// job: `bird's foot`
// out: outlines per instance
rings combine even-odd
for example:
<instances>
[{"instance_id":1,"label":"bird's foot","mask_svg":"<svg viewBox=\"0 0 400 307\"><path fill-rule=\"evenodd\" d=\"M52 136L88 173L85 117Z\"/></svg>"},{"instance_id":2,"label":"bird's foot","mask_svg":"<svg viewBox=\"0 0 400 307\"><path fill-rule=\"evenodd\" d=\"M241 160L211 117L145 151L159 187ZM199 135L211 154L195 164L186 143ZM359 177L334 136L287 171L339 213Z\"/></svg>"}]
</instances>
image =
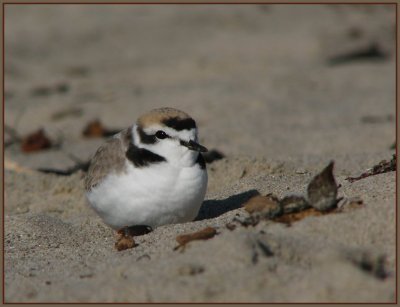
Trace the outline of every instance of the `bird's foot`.
<instances>
[{"instance_id":1,"label":"bird's foot","mask_svg":"<svg viewBox=\"0 0 400 307\"><path fill-rule=\"evenodd\" d=\"M125 227L117 231L117 240L115 243L115 248L119 251L120 251L132 248L136 246L133 236L133 235L130 234L129 231L128 227Z\"/></svg>"}]
</instances>

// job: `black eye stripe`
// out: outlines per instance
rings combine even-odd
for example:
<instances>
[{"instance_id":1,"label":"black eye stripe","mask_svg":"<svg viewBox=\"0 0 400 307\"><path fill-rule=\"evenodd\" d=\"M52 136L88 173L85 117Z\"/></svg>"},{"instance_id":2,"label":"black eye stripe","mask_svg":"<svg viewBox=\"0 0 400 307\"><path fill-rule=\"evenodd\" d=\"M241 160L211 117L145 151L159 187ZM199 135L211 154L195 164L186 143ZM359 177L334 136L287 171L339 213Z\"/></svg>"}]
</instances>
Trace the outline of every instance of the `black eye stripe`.
<instances>
[{"instance_id":1,"label":"black eye stripe","mask_svg":"<svg viewBox=\"0 0 400 307\"><path fill-rule=\"evenodd\" d=\"M163 124L178 131L185 130L189 130L195 128L196 128L196 124L194 120L191 118L183 119L176 117L172 118L171 118L163 120Z\"/></svg>"}]
</instances>

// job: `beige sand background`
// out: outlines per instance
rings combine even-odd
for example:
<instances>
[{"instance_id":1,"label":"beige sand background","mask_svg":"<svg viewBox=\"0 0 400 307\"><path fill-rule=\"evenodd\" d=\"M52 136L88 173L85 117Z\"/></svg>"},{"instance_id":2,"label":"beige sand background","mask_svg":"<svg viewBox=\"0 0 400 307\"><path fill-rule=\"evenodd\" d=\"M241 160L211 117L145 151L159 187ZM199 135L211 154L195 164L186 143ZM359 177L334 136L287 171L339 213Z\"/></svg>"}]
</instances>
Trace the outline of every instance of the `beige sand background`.
<instances>
[{"instance_id":1,"label":"beige sand background","mask_svg":"<svg viewBox=\"0 0 400 307\"><path fill-rule=\"evenodd\" d=\"M5 301L10 302L395 302L395 171L350 183L344 178L357 175L384 159L391 160L395 138L395 7L390 5L189 5L5 5L5 122L22 136L41 128L61 146L37 153L22 153L17 142L6 147L5 197ZM177 107L191 114L199 123L201 143L224 152L226 158L208 165L210 179L206 198L197 222L165 226L136 239L138 247L118 253L113 247L115 235L84 202L82 171L66 176L39 173L38 168L66 169L76 164L71 155L86 161L105 139L83 139L82 130L89 121L98 118L109 128L124 128L149 109L162 106ZM364 206L339 213L307 218L288 226L270 221L246 228L239 225L232 232L224 226L236 216L247 217L240 205L257 191L281 196L305 192L308 181L331 160L335 160L335 178L340 185L339 196L363 198ZM217 227L218 235L211 240L191 242L183 252L174 251L177 235L202 229L207 226ZM377 278L367 266L376 263L384 256L387 278ZM263 254L259 242L268 247L273 256Z\"/></svg>"}]
</instances>

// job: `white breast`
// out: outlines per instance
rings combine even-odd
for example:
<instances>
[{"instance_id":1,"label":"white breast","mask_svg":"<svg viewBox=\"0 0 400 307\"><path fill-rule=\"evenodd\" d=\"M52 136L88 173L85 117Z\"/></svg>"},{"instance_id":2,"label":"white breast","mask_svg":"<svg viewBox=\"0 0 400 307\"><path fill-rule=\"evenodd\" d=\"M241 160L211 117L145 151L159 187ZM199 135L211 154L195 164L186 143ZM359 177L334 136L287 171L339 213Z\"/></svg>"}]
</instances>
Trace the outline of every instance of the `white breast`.
<instances>
[{"instance_id":1,"label":"white breast","mask_svg":"<svg viewBox=\"0 0 400 307\"><path fill-rule=\"evenodd\" d=\"M168 163L154 164L148 167L137 168L127 161L127 172L120 174L109 174L102 183L86 194L91 205L108 225L116 229L126 226L146 225L154 228L161 225L191 221L196 217L205 195L207 184L207 172L196 164L191 167L175 167Z\"/></svg>"}]
</instances>

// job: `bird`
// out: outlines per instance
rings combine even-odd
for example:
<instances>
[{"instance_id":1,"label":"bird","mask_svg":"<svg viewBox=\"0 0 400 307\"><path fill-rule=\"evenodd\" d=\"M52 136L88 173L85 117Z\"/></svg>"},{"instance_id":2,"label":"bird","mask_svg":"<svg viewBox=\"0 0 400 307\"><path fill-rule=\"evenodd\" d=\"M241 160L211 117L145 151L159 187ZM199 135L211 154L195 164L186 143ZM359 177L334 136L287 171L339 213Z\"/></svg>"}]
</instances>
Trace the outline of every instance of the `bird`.
<instances>
[{"instance_id":1,"label":"bird","mask_svg":"<svg viewBox=\"0 0 400 307\"><path fill-rule=\"evenodd\" d=\"M206 193L208 179L206 165L202 152L207 152L207 148L199 144L198 137L198 130L195 120L183 111L169 107L162 107L150 111L138 117L135 123L111 137L102 145L98 149L91 159L85 179L85 185L86 197L90 205L105 223L119 233L119 238L115 244L116 249L121 250L135 246L133 239L134 229L145 229L145 233L163 225L188 222L194 220L198 213Z\"/></svg>"}]
</instances>

